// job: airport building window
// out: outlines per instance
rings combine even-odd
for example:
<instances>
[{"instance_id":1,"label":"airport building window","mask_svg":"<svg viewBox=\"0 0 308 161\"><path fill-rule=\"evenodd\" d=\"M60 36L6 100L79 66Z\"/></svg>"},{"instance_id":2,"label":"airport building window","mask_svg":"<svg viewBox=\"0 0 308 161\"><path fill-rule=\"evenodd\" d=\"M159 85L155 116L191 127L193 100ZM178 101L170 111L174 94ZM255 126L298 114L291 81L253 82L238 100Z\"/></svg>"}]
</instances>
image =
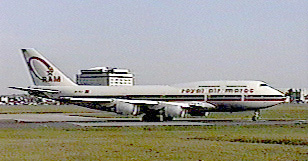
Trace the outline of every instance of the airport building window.
<instances>
[{"instance_id":1,"label":"airport building window","mask_svg":"<svg viewBox=\"0 0 308 161\"><path fill-rule=\"evenodd\" d=\"M129 85L128 84L123 82L132 82L134 81L134 75L127 69L122 69L106 67L96 67L86 70L81 70L81 74L77 74L76 79L77 84L79 85L83 85L108 86L116 84L124 86L133 86L133 83L129 83L131 84Z\"/></svg>"}]
</instances>

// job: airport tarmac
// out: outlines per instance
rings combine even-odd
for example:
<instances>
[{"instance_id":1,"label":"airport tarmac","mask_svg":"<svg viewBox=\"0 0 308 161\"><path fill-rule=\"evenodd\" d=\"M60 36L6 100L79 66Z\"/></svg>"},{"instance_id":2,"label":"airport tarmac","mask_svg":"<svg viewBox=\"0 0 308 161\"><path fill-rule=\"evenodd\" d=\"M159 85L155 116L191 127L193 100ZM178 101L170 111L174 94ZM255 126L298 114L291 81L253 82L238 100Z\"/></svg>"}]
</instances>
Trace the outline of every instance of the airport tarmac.
<instances>
[{"instance_id":1,"label":"airport tarmac","mask_svg":"<svg viewBox=\"0 0 308 161\"><path fill-rule=\"evenodd\" d=\"M48 127L63 128L86 127L117 127L140 126L233 126L256 125L293 125L305 123L308 123L308 120L294 120L286 121L288 120L280 121L268 121L262 120L258 121L238 120L232 120L228 119L224 120L217 120L209 119L211 120L197 118L195 119L176 119L175 121L161 122L140 122L140 118L99 118L91 117L73 116L66 114L0 114L0 128L31 128Z\"/></svg>"}]
</instances>

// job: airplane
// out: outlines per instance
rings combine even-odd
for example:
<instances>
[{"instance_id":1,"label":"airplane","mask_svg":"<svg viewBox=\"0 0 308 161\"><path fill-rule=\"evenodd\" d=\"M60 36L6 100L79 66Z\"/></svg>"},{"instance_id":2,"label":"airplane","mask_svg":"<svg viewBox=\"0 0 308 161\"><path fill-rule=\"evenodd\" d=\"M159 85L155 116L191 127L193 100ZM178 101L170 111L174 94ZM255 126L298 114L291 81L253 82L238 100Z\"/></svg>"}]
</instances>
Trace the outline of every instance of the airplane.
<instances>
[{"instance_id":1,"label":"airplane","mask_svg":"<svg viewBox=\"0 0 308 161\"><path fill-rule=\"evenodd\" d=\"M228 112L255 111L252 120L258 120L260 113L260 109L271 107L284 102L286 98L283 93L270 86L266 83L262 81L204 81L171 85L146 85L124 86L95 86L77 85L55 66L38 52L36 49L30 48L26 49L21 49L34 84L29 87L9 87L9 88L26 91L31 95L53 99L62 102L86 107L115 112L119 114L141 116L142 121L171 121L175 117L200 116L206 115L210 112Z\"/></svg>"}]
</instances>

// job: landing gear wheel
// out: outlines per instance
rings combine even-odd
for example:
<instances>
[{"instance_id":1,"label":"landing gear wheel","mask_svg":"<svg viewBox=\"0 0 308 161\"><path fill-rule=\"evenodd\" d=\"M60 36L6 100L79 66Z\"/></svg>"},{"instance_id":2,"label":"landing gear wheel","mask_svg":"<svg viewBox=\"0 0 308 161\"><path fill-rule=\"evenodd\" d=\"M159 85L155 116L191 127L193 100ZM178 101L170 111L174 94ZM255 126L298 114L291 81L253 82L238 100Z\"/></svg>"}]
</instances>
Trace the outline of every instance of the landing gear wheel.
<instances>
[{"instance_id":1,"label":"landing gear wheel","mask_svg":"<svg viewBox=\"0 0 308 161\"><path fill-rule=\"evenodd\" d=\"M254 116L252 117L252 121L256 121L260 119L260 110L256 110L254 113Z\"/></svg>"},{"instance_id":2,"label":"landing gear wheel","mask_svg":"<svg viewBox=\"0 0 308 161\"><path fill-rule=\"evenodd\" d=\"M142 122L149 122L149 118L148 115L143 115L141 119Z\"/></svg>"},{"instance_id":3,"label":"landing gear wheel","mask_svg":"<svg viewBox=\"0 0 308 161\"><path fill-rule=\"evenodd\" d=\"M257 121L259 119L255 116L253 116L252 119L252 121Z\"/></svg>"},{"instance_id":4,"label":"landing gear wheel","mask_svg":"<svg viewBox=\"0 0 308 161\"><path fill-rule=\"evenodd\" d=\"M173 119L173 117L167 116L169 117L164 117L164 120L162 121L172 121Z\"/></svg>"},{"instance_id":5,"label":"landing gear wheel","mask_svg":"<svg viewBox=\"0 0 308 161\"><path fill-rule=\"evenodd\" d=\"M157 113L146 113L146 114L142 116L142 120L140 121L145 122L160 122L161 120L161 119L160 115L157 115Z\"/></svg>"},{"instance_id":6,"label":"landing gear wheel","mask_svg":"<svg viewBox=\"0 0 308 161\"><path fill-rule=\"evenodd\" d=\"M183 110L180 115L181 118L186 118L187 116L187 111L185 110Z\"/></svg>"}]
</instances>

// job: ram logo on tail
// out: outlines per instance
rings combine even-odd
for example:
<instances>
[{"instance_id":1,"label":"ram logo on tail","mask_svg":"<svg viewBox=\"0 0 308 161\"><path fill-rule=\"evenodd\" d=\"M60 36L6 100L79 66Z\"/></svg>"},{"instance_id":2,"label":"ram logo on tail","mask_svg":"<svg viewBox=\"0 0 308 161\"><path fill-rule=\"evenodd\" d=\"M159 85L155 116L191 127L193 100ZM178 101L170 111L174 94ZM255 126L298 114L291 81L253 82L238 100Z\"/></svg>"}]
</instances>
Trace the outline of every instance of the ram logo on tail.
<instances>
[{"instance_id":1,"label":"ram logo on tail","mask_svg":"<svg viewBox=\"0 0 308 161\"><path fill-rule=\"evenodd\" d=\"M68 86L77 85L73 82L67 77L58 69L45 58L37 51L34 49L22 49L22 50L32 78L35 85L46 86Z\"/></svg>"}]
</instances>

